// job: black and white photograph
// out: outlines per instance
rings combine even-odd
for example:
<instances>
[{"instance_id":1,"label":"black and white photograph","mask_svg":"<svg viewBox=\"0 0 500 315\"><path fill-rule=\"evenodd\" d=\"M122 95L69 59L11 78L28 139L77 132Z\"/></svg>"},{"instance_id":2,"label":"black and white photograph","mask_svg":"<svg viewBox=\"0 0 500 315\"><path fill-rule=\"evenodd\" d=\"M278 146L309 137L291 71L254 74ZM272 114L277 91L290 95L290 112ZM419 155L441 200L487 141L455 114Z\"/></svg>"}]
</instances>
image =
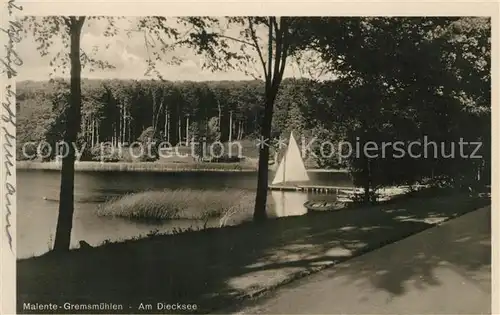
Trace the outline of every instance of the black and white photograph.
<instances>
[{"instance_id":1,"label":"black and white photograph","mask_svg":"<svg viewBox=\"0 0 500 315\"><path fill-rule=\"evenodd\" d=\"M13 284L2 284L2 296L12 296L12 312L26 314L492 314L492 241L493 121L492 63L498 67L497 56L492 57L493 29L497 27L498 3L490 2L490 14L368 15L321 15L236 15L163 15L163 10L144 15L99 14L99 3L93 15L81 14L75 1L74 15L22 13L29 4L12 0L4 3L2 74L2 279L7 279L7 258L11 261Z\"/></svg>"}]
</instances>

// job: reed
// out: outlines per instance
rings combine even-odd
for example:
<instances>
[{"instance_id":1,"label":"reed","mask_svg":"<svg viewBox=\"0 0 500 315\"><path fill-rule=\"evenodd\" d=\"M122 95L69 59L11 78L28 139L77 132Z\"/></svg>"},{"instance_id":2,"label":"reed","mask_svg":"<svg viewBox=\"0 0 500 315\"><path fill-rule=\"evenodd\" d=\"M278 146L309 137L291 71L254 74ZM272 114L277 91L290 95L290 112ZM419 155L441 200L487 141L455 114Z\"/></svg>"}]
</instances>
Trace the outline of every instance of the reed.
<instances>
[{"instance_id":1,"label":"reed","mask_svg":"<svg viewBox=\"0 0 500 315\"><path fill-rule=\"evenodd\" d=\"M184 189L177 190L149 191L125 195L121 197L110 200L100 205L98 211L98 215L103 216L111 216L147 220L162 220L185 219L201 220L218 219L221 226L226 225L230 219L232 220L237 218L240 222L251 217L254 209L254 193L237 190L228 190L216 191Z\"/></svg>"}]
</instances>

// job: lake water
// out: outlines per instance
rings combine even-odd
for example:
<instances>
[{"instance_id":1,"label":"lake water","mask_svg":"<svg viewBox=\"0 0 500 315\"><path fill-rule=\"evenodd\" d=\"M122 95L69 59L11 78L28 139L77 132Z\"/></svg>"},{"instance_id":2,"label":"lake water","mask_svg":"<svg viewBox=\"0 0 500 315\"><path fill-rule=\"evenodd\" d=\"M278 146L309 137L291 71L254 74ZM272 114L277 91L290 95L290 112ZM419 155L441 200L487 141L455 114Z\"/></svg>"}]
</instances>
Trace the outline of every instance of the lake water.
<instances>
[{"instance_id":1,"label":"lake water","mask_svg":"<svg viewBox=\"0 0 500 315\"><path fill-rule=\"evenodd\" d=\"M256 192L257 174L245 172L238 173L228 172L177 172L167 173L107 172L77 172L75 176L75 209L72 234L72 247L78 247L78 241L83 240L93 245L99 245L106 241L119 241L146 235L152 231L157 230L162 233L169 232L174 228L201 227L202 222L191 220L173 220L162 223L145 223L121 218L99 217L96 213L99 204L109 199L126 194L149 190L179 189L186 188L198 190L211 190L238 189ZM58 202L44 200L44 198L58 200L60 180L59 171L17 170L17 258L37 256L46 252L52 247L57 218ZM303 203L309 200L329 198L333 197L318 194L297 192L272 192L269 197L275 204L267 209L269 215L275 217L306 214ZM346 173L309 173L313 185L350 186L351 182Z\"/></svg>"}]
</instances>

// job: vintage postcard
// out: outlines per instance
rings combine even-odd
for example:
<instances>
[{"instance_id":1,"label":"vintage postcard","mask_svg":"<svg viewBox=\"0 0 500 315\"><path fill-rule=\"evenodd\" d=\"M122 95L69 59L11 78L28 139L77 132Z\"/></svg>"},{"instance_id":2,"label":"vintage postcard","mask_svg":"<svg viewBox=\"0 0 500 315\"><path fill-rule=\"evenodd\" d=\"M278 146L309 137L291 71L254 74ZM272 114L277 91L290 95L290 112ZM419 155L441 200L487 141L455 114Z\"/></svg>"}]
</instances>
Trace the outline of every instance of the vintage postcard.
<instances>
[{"instance_id":1,"label":"vintage postcard","mask_svg":"<svg viewBox=\"0 0 500 315\"><path fill-rule=\"evenodd\" d=\"M0 314L186 314L227 313L250 314L492 314L500 312L498 297L498 213L491 211L499 192L498 171L498 48L499 4L495 1L457 2L276 2L198 1L174 2L109 1L101 2L6 0L2 2L1 125L1 223Z\"/></svg>"}]
</instances>

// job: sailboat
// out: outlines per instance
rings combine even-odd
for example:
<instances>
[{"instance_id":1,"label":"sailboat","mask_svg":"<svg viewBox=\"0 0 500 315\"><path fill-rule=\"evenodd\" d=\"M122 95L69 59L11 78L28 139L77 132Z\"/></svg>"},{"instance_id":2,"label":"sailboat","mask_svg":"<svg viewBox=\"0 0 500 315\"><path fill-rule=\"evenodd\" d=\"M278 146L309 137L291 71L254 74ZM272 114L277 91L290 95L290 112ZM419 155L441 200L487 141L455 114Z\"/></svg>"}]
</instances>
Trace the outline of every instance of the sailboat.
<instances>
[{"instance_id":1,"label":"sailboat","mask_svg":"<svg viewBox=\"0 0 500 315\"><path fill-rule=\"evenodd\" d=\"M284 190L296 190L298 184L306 182L310 180L301 155L301 152L294 137L292 131L287 149L278 167L277 171L270 187L273 190L282 190L284 191L272 191L271 194L275 203L276 207L277 216L300 215L307 213L309 211L315 211L336 210L340 208L339 202L317 202L307 201L307 195L303 193L289 192L286 199ZM298 204L303 204L303 207L297 207Z\"/></svg>"},{"instance_id":2,"label":"sailboat","mask_svg":"<svg viewBox=\"0 0 500 315\"><path fill-rule=\"evenodd\" d=\"M272 183L271 188L276 188L280 190L285 187L293 187L297 184L309 181L309 177L301 156L301 152L294 137L292 132L290 135L289 142L285 153L279 165ZM275 213L277 217L302 215L307 213L307 209L301 206L307 199L307 195L302 193L279 191L274 190L270 192L274 202Z\"/></svg>"},{"instance_id":3,"label":"sailboat","mask_svg":"<svg viewBox=\"0 0 500 315\"><path fill-rule=\"evenodd\" d=\"M271 185L278 185L292 184L292 183L309 181L309 177L306 170L304 163L302 159L301 152L293 135L293 132L291 132L289 141L286 152L283 157L279 165L274 178Z\"/></svg>"}]
</instances>

